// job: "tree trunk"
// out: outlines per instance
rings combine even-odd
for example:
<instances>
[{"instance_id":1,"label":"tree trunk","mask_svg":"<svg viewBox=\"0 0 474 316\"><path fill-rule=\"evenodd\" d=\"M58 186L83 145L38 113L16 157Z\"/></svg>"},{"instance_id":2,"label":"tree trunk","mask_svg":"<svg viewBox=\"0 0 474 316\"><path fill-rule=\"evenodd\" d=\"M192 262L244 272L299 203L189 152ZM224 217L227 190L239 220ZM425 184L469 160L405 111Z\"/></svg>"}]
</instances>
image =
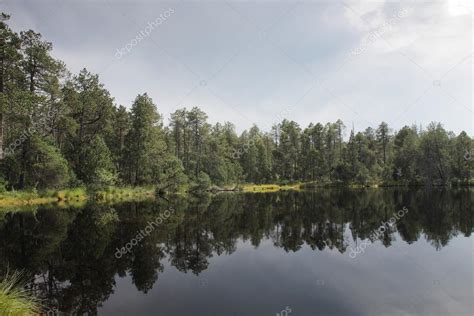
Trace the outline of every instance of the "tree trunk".
<instances>
[{"instance_id":1,"label":"tree trunk","mask_svg":"<svg viewBox=\"0 0 474 316\"><path fill-rule=\"evenodd\" d=\"M4 158L3 146L4 132L4 117L3 112L0 112L0 160ZM2 111L1 108L0 111Z\"/></svg>"},{"instance_id":2,"label":"tree trunk","mask_svg":"<svg viewBox=\"0 0 474 316\"><path fill-rule=\"evenodd\" d=\"M5 59L4 61L5 51L4 46L5 42L3 40L2 42L2 57L0 61L0 92L2 95L0 107L0 160L4 158L3 146L4 140L4 106L3 102L4 84L4 75Z\"/></svg>"}]
</instances>

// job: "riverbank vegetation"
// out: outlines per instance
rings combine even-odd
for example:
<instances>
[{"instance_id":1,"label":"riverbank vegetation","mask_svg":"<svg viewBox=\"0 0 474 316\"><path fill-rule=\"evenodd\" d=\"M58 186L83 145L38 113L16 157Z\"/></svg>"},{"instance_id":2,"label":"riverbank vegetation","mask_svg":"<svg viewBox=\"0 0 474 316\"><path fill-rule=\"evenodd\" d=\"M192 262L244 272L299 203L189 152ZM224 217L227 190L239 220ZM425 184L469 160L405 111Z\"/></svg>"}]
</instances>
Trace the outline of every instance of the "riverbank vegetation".
<instances>
[{"instance_id":1,"label":"riverbank vegetation","mask_svg":"<svg viewBox=\"0 0 474 316\"><path fill-rule=\"evenodd\" d=\"M100 190L91 191L84 188L80 188L66 189L58 191L47 190L41 191L29 190L31 191L22 191L6 192L0 193L0 209L5 207L39 205L53 203L72 205L82 205L84 201L92 200L104 203L108 202L135 201L154 197L156 192L155 187L107 187Z\"/></svg>"},{"instance_id":2,"label":"riverbank vegetation","mask_svg":"<svg viewBox=\"0 0 474 316\"><path fill-rule=\"evenodd\" d=\"M243 183L286 185L301 182L356 185L403 184L434 184L438 185L467 184L471 181L474 161L471 157L474 140L464 131L457 135L444 129L440 123L432 123L425 127L413 125L394 131L385 123L357 132L352 128L349 132L342 121L310 124L306 127L285 119L266 132L255 126L238 135L230 122L209 124L207 114L197 107L177 109L167 120L159 113L157 106L147 94L139 94L131 105L116 105L113 98L100 81L98 76L84 69L75 75L70 74L63 63L51 57L52 45L32 30L17 33L8 26L8 15L2 13L0 48L0 191L27 190L59 190L58 196L42 197L61 200L84 197L83 192L60 191L65 188L85 187L96 192L115 186L156 186L159 192L194 191L206 190L212 186L227 187ZM114 192L104 192L103 197L112 196Z\"/></svg>"},{"instance_id":3,"label":"riverbank vegetation","mask_svg":"<svg viewBox=\"0 0 474 316\"><path fill-rule=\"evenodd\" d=\"M21 274L17 272L8 275L2 280L0 282L0 315L13 316L22 316L39 315L41 310L38 300L36 299L21 287Z\"/></svg>"},{"instance_id":4,"label":"riverbank vegetation","mask_svg":"<svg viewBox=\"0 0 474 316\"><path fill-rule=\"evenodd\" d=\"M299 190L301 186L301 184L282 185L274 184L264 184L256 185L248 184L242 186L241 189L244 192L274 192L278 191L295 190Z\"/></svg>"}]
</instances>

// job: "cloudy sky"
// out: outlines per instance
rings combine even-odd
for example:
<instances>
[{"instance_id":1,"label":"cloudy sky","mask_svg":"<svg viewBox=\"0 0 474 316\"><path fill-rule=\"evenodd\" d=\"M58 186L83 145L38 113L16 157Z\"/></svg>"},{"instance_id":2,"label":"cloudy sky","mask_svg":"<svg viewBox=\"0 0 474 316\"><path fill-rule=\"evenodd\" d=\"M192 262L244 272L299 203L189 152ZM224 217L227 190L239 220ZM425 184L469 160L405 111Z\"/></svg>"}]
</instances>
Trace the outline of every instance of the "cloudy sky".
<instances>
[{"instance_id":1,"label":"cloudy sky","mask_svg":"<svg viewBox=\"0 0 474 316\"><path fill-rule=\"evenodd\" d=\"M472 79L473 37L472 25L474 10L471 0L408 1L344 0L282 1L190 1L42 0L0 0L0 9L12 15L9 25L16 31L35 29L54 45L53 55L64 61L74 74L84 67L100 76L102 82L115 98L116 103L129 107L137 94L147 92L155 101L167 124L169 115L176 108L198 106L208 113L210 122L232 121L239 132L255 123L265 130L273 123L287 117L305 126L311 122L326 122L342 119L349 128L354 124L356 131L385 121L394 129L415 123L425 126L432 121L441 121L447 129L457 132L464 130L473 135Z\"/></svg>"}]
</instances>

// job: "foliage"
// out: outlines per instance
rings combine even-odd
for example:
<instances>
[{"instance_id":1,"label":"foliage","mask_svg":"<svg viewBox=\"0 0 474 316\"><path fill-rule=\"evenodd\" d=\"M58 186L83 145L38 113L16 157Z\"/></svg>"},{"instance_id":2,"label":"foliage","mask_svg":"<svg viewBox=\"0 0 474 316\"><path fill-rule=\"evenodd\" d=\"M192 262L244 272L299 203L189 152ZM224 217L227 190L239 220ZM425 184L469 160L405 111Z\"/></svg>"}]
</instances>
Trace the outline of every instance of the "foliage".
<instances>
[{"instance_id":1,"label":"foliage","mask_svg":"<svg viewBox=\"0 0 474 316\"><path fill-rule=\"evenodd\" d=\"M205 172L201 171L198 176L196 180L196 182L192 187L191 191L203 192L209 189L211 185L211 180L210 178Z\"/></svg>"},{"instance_id":2,"label":"foliage","mask_svg":"<svg viewBox=\"0 0 474 316\"><path fill-rule=\"evenodd\" d=\"M8 183L5 179L0 177L0 193L4 193L6 191L8 184Z\"/></svg>"},{"instance_id":3,"label":"foliage","mask_svg":"<svg viewBox=\"0 0 474 316\"><path fill-rule=\"evenodd\" d=\"M40 305L36 299L29 293L21 288L21 274L17 272L8 275L2 280L0 282L0 314L7 316L23 316L36 315L40 313Z\"/></svg>"},{"instance_id":4,"label":"foliage","mask_svg":"<svg viewBox=\"0 0 474 316\"><path fill-rule=\"evenodd\" d=\"M49 187L63 187L69 180L69 171L67 162L56 147L37 137L33 136L29 147L29 151L25 159L27 162L26 183L27 186L42 189Z\"/></svg>"},{"instance_id":5,"label":"foliage","mask_svg":"<svg viewBox=\"0 0 474 316\"><path fill-rule=\"evenodd\" d=\"M75 189L71 189L61 190L54 193L54 196L58 198L58 200L62 201L67 200L76 200L85 199L87 196L86 189L84 188L73 188Z\"/></svg>"},{"instance_id":6,"label":"foliage","mask_svg":"<svg viewBox=\"0 0 474 316\"><path fill-rule=\"evenodd\" d=\"M431 123L426 130L413 126L394 131L385 122L357 133L353 128L348 134L343 122L309 124L306 128L293 121L285 119L271 127L271 131L262 131L256 125L238 135L230 122L210 124L206 113L197 107L179 109L171 114L168 125L164 124L158 107L146 93L138 95L129 109L123 105L117 105L97 75L83 69L77 75L69 76L63 63L51 57L52 44L44 40L40 34L30 30L19 34L10 29L5 20L0 22L0 147L0 190L49 189L83 186L100 191L110 186L155 186L158 192L169 191L175 192L188 188L202 190L211 186L232 186L243 182L259 184L272 183L284 184L301 182L354 185L393 184L423 184L433 185L466 184L472 182L474 164L473 151L473 139L464 131L457 136L445 130L440 123Z\"/></svg>"},{"instance_id":7,"label":"foliage","mask_svg":"<svg viewBox=\"0 0 474 316\"><path fill-rule=\"evenodd\" d=\"M90 146L85 146L82 148L81 159L82 160L81 169L77 171L79 176L85 183L94 185L100 187L102 186L113 185L117 182L117 177L115 173L115 167L113 163L109 149L101 136L95 136L93 140L90 142Z\"/></svg>"}]
</instances>

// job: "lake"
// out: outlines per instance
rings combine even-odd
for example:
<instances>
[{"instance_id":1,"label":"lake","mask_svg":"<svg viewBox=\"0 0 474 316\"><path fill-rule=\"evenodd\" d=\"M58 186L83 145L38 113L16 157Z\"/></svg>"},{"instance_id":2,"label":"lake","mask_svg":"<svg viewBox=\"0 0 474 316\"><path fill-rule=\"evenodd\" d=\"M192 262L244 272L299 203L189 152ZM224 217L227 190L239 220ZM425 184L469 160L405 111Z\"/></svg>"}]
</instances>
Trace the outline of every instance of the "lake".
<instances>
[{"instance_id":1,"label":"lake","mask_svg":"<svg viewBox=\"0 0 474 316\"><path fill-rule=\"evenodd\" d=\"M473 315L473 213L474 189L368 189L360 190L322 189L315 191L291 191L272 193L229 193L188 198L159 198L155 201L109 204L88 204L83 207L45 206L35 210L6 213L0 217L0 274L5 276L7 269L22 269L28 282L26 286L43 299L51 315L275 315L283 316L316 315Z\"/></svg>"}]
</instances>

